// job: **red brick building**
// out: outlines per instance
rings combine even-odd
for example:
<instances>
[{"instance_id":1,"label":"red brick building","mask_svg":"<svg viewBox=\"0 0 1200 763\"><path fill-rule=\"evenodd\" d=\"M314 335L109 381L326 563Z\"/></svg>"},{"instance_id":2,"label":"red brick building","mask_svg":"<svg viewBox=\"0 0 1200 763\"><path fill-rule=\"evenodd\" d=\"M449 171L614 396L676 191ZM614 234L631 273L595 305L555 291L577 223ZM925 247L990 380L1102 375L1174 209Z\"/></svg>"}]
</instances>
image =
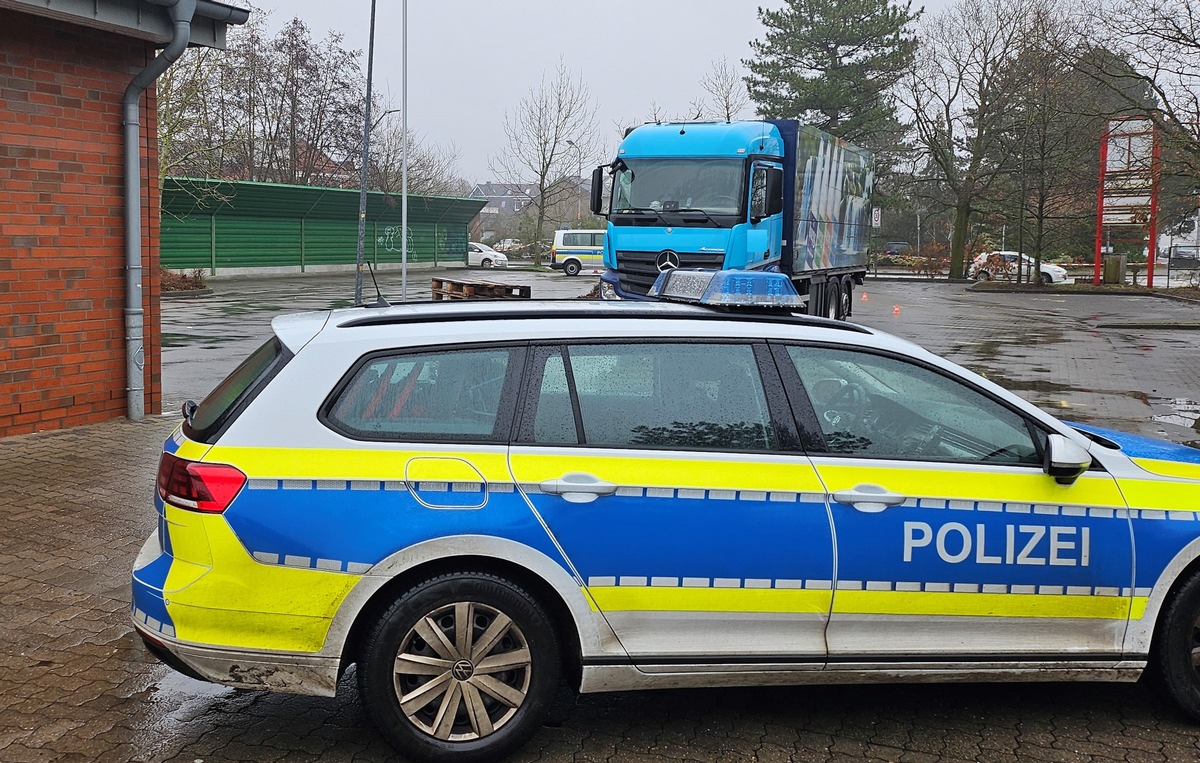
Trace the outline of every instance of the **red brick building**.
<instances>
[{"instance_id":1,"label":"red brick building","mask_svg":"<svg viewBox=\"0 0 1200 763\"><path fill-rule=\"evenodd\" d=\"M156 108L152 83L139 98L137 85L131 91L137 105L136 165L127 161L125 144L134 142L124 125L126 90L169 41L223 48L226 26L246 22L247 12L207 0L0 0L0 437L85 424L127 415L136 419L161 410L158 263L159 193ZM140 234L127 239L125 187L127 173L140 197ZM141 265L140 289L132 264ZM129 329L130 316L141 332Z\"/></svg>"}]
</instances>

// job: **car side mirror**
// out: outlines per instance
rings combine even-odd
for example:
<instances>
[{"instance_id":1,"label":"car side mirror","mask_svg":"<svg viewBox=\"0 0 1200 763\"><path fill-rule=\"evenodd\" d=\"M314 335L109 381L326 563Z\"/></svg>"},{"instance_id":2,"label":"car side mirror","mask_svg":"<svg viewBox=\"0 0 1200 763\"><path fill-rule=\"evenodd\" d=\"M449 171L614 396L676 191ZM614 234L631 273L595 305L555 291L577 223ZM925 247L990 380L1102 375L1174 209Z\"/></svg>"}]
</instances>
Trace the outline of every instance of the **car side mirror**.
<instances>
[{"instance_id":1,"label":"car side mirror","mask_svg":"<svg viewBox=\"0 0 1200 763\"><path fill-rule=\"evenodd\" d=\"M1084 448L1060 434L1049 434L1044 465L1044 471L1060 485L1070 485L1089 468L1092 462L1092 458Z\"/></svg>"}]
</instances>

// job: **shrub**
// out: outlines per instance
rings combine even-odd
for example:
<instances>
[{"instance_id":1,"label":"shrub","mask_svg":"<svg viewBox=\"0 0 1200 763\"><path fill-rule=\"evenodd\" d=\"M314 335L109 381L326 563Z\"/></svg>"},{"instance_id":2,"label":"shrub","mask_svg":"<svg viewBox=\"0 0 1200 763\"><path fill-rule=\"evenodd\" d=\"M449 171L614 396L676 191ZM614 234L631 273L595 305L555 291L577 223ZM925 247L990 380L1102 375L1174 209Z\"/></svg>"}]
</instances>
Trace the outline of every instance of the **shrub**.
<instances>
[{"instance_id":1,"label":"shrub","mask_svg":"<svg viewBox=\"0 0 1200 763\"><path fill-rule=\"evenodd\" d=\"M185 291L196 290L206 288L206 278L203 269L195 269L189 273L184 273L173 271L168 268L160 266L159 270L160 278L160 289L164 292Z\"/></svg>"}]
</instances>

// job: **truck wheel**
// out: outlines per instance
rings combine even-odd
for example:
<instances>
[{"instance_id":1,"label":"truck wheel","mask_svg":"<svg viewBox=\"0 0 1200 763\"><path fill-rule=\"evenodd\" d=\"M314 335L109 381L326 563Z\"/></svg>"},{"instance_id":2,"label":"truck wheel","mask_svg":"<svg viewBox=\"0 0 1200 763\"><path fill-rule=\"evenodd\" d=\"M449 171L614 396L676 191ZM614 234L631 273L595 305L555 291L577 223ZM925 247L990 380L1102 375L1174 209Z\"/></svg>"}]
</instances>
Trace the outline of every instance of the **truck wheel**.
<instances>
[{"instance_id":1,"label":"truck wheel","mask_svg":"<svg viewBox=\"0 0 1200 763\"><path fill-rule=\"evenodd\" d=\"M528 740L542 724L557 690L560 664L557 637L551 621L535 599L513 583L490 574L462 572L442 575L425 581L404 594L382 614L365 641L358 673L360 695L366 710L383 736L405 757L430 763L466 762L476 763L501 759Z\"/></svg>"},{"instance_id":2,"label":"truck wheel","mask_svg":"<svg viewBox=\"0 0 1200 763\"><path fill-rule=\"evenodd\" d=\"M854 281L852 276L844 276L841 282L841 319L846 320L852 315L853 301Z\"/></svg>"},{"instance_id":3,"label":"truck wheel","mask_svg":"<svg viewBox=\"0 0 1200 763\"><path fill-rule=\"evenodd\" d=\"M839 320L843 318L841 290L839 285L839 281L835 279L826 283L825 291L824 316L832 320Z\"/></svg>"},{"instance_id":4,"label":"truck wheel","mask_svg":"<svg viewBox=\"0 0 1200 763\"><path fill-rule=\"evenodd\" d=\"M1175 595L1158 622L1154 650L1148 670L1153 671L1150 676L1187 716L1194 720L1200 720L1200 572L1192 574Z\"/></svg>"},{"instance_id":5,"label":"truck wheel","mask_svg":"<svg viewBox=\"0 0 1200 763\"><path fill-rule=\"evenodd\" d=\"M569 260L563 264L563 272L568 276L577 276L581 270L581 266L579 262L574 260Z\"/></svg>"}]
</instances>

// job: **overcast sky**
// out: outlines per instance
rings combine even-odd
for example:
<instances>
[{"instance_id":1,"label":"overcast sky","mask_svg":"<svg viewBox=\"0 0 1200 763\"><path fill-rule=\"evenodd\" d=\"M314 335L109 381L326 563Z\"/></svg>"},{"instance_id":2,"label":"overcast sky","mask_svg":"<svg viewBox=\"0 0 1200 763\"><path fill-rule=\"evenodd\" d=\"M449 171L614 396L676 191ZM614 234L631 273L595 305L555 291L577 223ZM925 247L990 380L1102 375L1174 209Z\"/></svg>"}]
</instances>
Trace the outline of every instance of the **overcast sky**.
<instances>
[{"instance_id":1,"label":"overcast sky","mask_svg":"<svg viewBox=\"0 0 1200 763\"><path fill-rule=\"evenodd\" d=\"M493 179L488 160L506 148L502 122L546 71L551 77L561 57L568 70L583 77L596 105L599 132L611 152L619 139L619 125L644 122L654 101L669 116L685 114L689 103L704 96L699 81L722 56L737 65L750 55L749 41L765 37L757 15L757 6L782 7L783 0L609 0L601 4L576 0L413 0L408 6L408 124L424 141L457 147L460 174L471 183ZM365 73L370 10L370 0L256 0L257 6L270 13L269 29L274 32L296 15L306 22L318 40L331 30L343 32L348 49L361 49ZM402 82L402 0L377 1L374 89L400 105ZM752 107L742 116L753 117Z\"/></svg>"}]
</instances>

